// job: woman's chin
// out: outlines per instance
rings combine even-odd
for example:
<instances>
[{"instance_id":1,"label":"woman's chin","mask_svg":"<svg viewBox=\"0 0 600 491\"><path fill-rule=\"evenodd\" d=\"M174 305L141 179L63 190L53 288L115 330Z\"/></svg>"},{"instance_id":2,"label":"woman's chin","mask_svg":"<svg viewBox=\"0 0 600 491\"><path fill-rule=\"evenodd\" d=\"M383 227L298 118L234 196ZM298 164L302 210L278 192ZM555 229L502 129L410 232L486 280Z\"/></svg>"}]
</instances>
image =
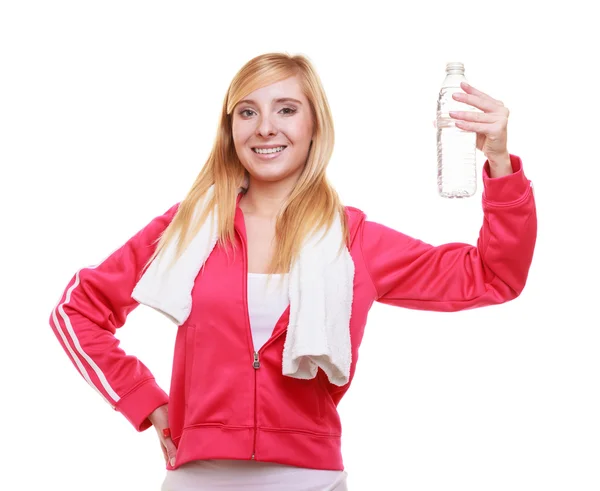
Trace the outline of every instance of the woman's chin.
<instances>
[{"instance_id":1,"label":"woman's chin","mask_svg":"<svg viewBox=\"0 0 600 491\"><path fill-rule=\"evenodd\" d=\"M286 174L266 173L262 173L260 174L256 174L252 176L253 180L260 182L266 182L273 183L285 180L288 176Z\"/></svg>"},{"instance_id":2,"label":"woman's chin","mask_svg":"<svg viewBox=\"0 0 600 491\"><path fill-rule=\"evenodd\" d=\"M298 177L300 173L292 170L270 169L262 169L258 172L250 172L251 179L258 182L262 182L275 183L281 181L285 181L291 178Z\"/></svg>"}]
</instances>

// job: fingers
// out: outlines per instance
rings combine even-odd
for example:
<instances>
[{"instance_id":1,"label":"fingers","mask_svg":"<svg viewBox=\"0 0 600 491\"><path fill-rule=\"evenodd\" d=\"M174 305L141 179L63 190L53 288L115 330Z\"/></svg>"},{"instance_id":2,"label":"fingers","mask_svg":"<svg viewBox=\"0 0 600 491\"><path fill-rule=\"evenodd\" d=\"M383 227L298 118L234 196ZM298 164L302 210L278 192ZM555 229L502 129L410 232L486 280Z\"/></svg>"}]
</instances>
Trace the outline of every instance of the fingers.
<instances>
[{"instance_id":1,"label":"fingers","mask_svg":"<svg viewBox=\"0 0 600 491\"><path fill-rule=\"evenodd\" d=\"M165 447L163 443L162 441L160 446L163 454L164 460L165 458L165 463L167 463L169 462L169 458Z\"/></svg>"},{"instance_id":2,"label":"fingers","mask_svg":"<svg viewBox=\"0 0 600 491\"><path fill-rule=\"evenodd\" d=\"M168 454L166 448L165 437L161 435L162 431L158 429L160 428L155 427L155 429L158 435L161 449L163 456L165 460L165 464L169 462L168 458L169 460Z\"/></svg>"},{"instance_id":3,"label":"fingers","mask_svg":"<svg viewBox=\"0 0 600 491\"><path fill-rule=\"evenodd\" d=\"M473 95L477 96L483 99L487 99L493 102L499 106L504 106L503 102L494 98L491 96L477 89L469 84L465 82L461 82L461 87L466 92Z\"/></svg>"},{"instance_id":4,"label":"fingers","mask_svg":"<svg viewBox=\"0 0 600 491\"><path fill-rule=\"evenodd\" d=\"M495 99L489 95L477 89L469 84L465 82L461 82L461 88L466 92L482 98L491 100L497 103L500 102Z\"/></svg>"},{"instance_id":5,"label":"fingers","mask_svg":"<svg viewBox=\"0 0 600 491\"><path fill-rule=\"evenodd\" d=\"M484 112L474 111L449 111L449 116L456 120L455 125L460 128L469 131L491 135L506 128L509 114L509 110L504 106L502 102L495 99L465 82L461 82L461 88L467 93L461 92L457 92L453 94L453 99L461 102L474 108L479 109ZM433 127L437 129L437 121L433 120Z\"/></svg>"},{"instance_id":6,"label":"fingers","mask_svg":"<svg viewBox=\"0 0 600 491\"><path fill-rule=\"evenodd\" d=\"M482 113L478 112L462 111L449 111L449 116L453 118L467 121L487 123L492 123L498 120L498 116L490 114Z\"/></svg>"},{"instance_id":7,"label":"fingers","mask_svg":"<svg viewBox=\"0 0 600 491\"><path fill-rule=\"evenodd\" d=\"M467 111L450 111L449 116L456 120L455 125L459 128L468 131L472 131L483 134L489 135L493 135L500 132L506 127L508 122L507 117L497 114L482 113Z\"/></svg>"},{"instance_id":8,"label":"fingers","mask_svg":"<svg viewBox=\"0 0 600 491\"><path fill-rule=\"evenodd\" d=\"M466 104L472 106L481 110L489 113L496 112L500 106L493 100L484 98L473 94L466 94L461 92L457 92L452 95L453 99Z\"/></svg>"},{"instance_id":9,"label":"fingers","mask_svg":"<svg viewBox=\"0 0 600 491\"><path fill-rule=\"evenodd\" d=\"M500 134L506 126L505 124L503 127L502 123L481 123L458 120L454 122L457 127L466 131L470 131L475 132L479 134L484 134L490 136L495 136Z\"/></svg>"},{"instance_id":10,"label":"fingers","mask_svg":"<svg viewBox=\"0 0 600 491\"><path fill-rule=\"evenodd\" d=\"M509 113L508 109L506 109L501 101L495 99L489 95L473 87L465 82L461 82L461 88L467 93L458 92L452 95L454 99L480 109L485 112L492 113L498 113L508 117Z\"/></svg>"},{"instance_id":11,"label":"fingers","mask_svg":"<svg viewBox=\"0 0 600 491\"><path fill-rule=\"evenodd\" d=\"M165 448L167 459L171 466L175 465L176 458L177 448L170 437L165 437L163 443Z\"/></svg>"},{"instance_id":12,"label":"fingers","mask_svg":"<svg viewBox=\"0 0 600 491\"><path fill-rule=\"evenodd\" d=\"M175 465L176 458L177 448L174 444L170 436L170 429L166 426L162 428L154 427L159 437L161 448L165 462L170 464L171 466Z\"/></svg>"}]
</instances>

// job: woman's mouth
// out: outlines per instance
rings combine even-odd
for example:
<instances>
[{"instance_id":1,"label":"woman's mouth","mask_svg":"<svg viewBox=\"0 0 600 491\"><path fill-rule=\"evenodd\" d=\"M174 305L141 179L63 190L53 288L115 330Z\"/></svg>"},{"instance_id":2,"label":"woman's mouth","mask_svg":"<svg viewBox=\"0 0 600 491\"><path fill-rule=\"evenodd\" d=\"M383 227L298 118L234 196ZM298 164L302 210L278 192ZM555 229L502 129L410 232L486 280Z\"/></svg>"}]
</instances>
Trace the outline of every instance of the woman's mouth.
<instances>
[{"instance_id":1,"label":"woman's mouth","mask_svg":"<svg viewBox=\"0 0 600 491\"><path fill-rule=\"evenodd\" d=\"M252 150L260 159L269 160L276 158L283 153L287 146L281 146L279 147L264 149L252 148Z\"/></svg>"}]
</instances>

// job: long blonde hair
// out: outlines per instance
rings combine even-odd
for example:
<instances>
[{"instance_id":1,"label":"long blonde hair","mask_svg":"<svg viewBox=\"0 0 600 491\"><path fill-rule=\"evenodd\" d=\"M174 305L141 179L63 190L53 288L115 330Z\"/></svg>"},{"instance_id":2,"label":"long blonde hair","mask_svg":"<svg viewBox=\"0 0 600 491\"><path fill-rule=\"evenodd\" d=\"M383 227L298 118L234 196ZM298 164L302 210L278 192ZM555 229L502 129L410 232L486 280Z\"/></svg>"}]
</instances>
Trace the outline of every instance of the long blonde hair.
<instances>
[{"instance_id":1,"label":"long blonde hair","mask_svg":"<svg viewBox=\"0 0 600 491\"><path fill-rule=\"evenodd\" d=\"M232 80L224 100L218 129L211 153L170 223L157 240L158 244L153 254L147 262L144 269L156 258L169 242L178 238L174 261L180 256L205 221L214 207L218 207L218 243L223 246L228 242L235 245L234 221L237 195L246 178L246 170L240 162L234 147L232 132L232 112L238 102L255 90L293 76L298 76L302 89L310 104L315 131L305 167L294 188L284 203L277 217L275 237L276 243L275 251L268 270L270 274L289 271L304 241L310 233L323 227L329 228L336 218L341 219L344 240L340 248L348 244L348 229L345 212L338 195L326 178L326 171L334 146L334 129L331 111L319 77L309 59L302 55L290 55L286 53L267 53L253 58L242 67ZM214 188L213 198L208 201L193 223L194 211L213 184Z\"/></svg>"}]
</instances>

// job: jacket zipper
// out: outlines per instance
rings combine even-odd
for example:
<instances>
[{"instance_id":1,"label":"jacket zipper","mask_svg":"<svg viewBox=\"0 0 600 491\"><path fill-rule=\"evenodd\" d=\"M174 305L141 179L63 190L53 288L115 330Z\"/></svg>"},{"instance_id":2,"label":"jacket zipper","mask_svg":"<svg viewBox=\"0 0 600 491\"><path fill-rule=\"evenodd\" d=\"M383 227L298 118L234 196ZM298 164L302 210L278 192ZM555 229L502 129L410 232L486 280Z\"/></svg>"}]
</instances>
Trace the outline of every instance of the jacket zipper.
<instances>
[{"instance_id":1,"label":"jacket zipper","mask_svg":"<svg viewBox=\"0 0 600 491\"><path fill-rule=\"evenodd\" d=\"M257 372L261 366L260 361L260 354L261 350L271 342L279 338L285 331L282 331L281 333L267 341L258 351L254 351L253 356L253 368L255 369L254 380L254 434L253 451L251 456L251 460L255 460L256 445L257 435Z\"/></svg>"},{"instance_id":2,"label":"jacket zipper","mask_svg":"<svg viewBox=\"0 0 600 491\"><path fill-rule=\"evenodd\" d=\"M249 344L251 349L250 350L252 354L252 365L255 371L254 378L254 427L253 446L251 460L255 460L257 433L257 371L260 367L259 354L254 349L252 338L252 334L249 316L248 307L247 279L248 275L248 262L246 241L238 230L238 236L239 236L243 247L244 255L244 274L243 283L245 319L250 339Z\"/></svg>"},{"instance_id":3,"label":"jacket zipper","mask_svg":"<svg viewBox=\"0 0 600 491\"><path fill-rule=\"evenodd\" d=\"M254 435L253 452L250 460L255 460L255 456L257 435L257 373L261 366L260 359L260 353L270 344L283 335L287 331L283 330L274 337L270 337L265 343L258 351L254 351L253 356L253 367L255 370L254 397L254 423L255 427L254 430Z\"/></svg>"},{"instance_id":4,"label":"jacket zipper","mask_svg":"<svg viewBox=\"0 0 600 491\"><path fill-rule=\"evenodd\" d=\"M257 435L257 372L260 367L259 354L255 350L254 357L253 368L255 369L254 380L254 431L253 450L251 460L255 460L256 445Z\"/></svg>"},{"instance_id":5,"label":"jacket zipper","mask_svg":"<svg viewBox=\"0 0 600 491\"><path fill-rule=\"evenodd\" d=\"M250 322L248 304L247 286L248 268L247 248L245 240L238 230L238 235L240 238L244 252L244 279L243 283L245 315L246 323L250 337L250 344L252 355L253 364L252 365L255 371L254 376L254 431L253 448L251 458L251 460L255 460L257 433L257 373L260 366L260 353L265 347L285 333L285 330L281 331L278 335L273 338L271 338L257 351L254 350L254 346L252 340L252 332Z\"/></svg>"}]
</instances>

